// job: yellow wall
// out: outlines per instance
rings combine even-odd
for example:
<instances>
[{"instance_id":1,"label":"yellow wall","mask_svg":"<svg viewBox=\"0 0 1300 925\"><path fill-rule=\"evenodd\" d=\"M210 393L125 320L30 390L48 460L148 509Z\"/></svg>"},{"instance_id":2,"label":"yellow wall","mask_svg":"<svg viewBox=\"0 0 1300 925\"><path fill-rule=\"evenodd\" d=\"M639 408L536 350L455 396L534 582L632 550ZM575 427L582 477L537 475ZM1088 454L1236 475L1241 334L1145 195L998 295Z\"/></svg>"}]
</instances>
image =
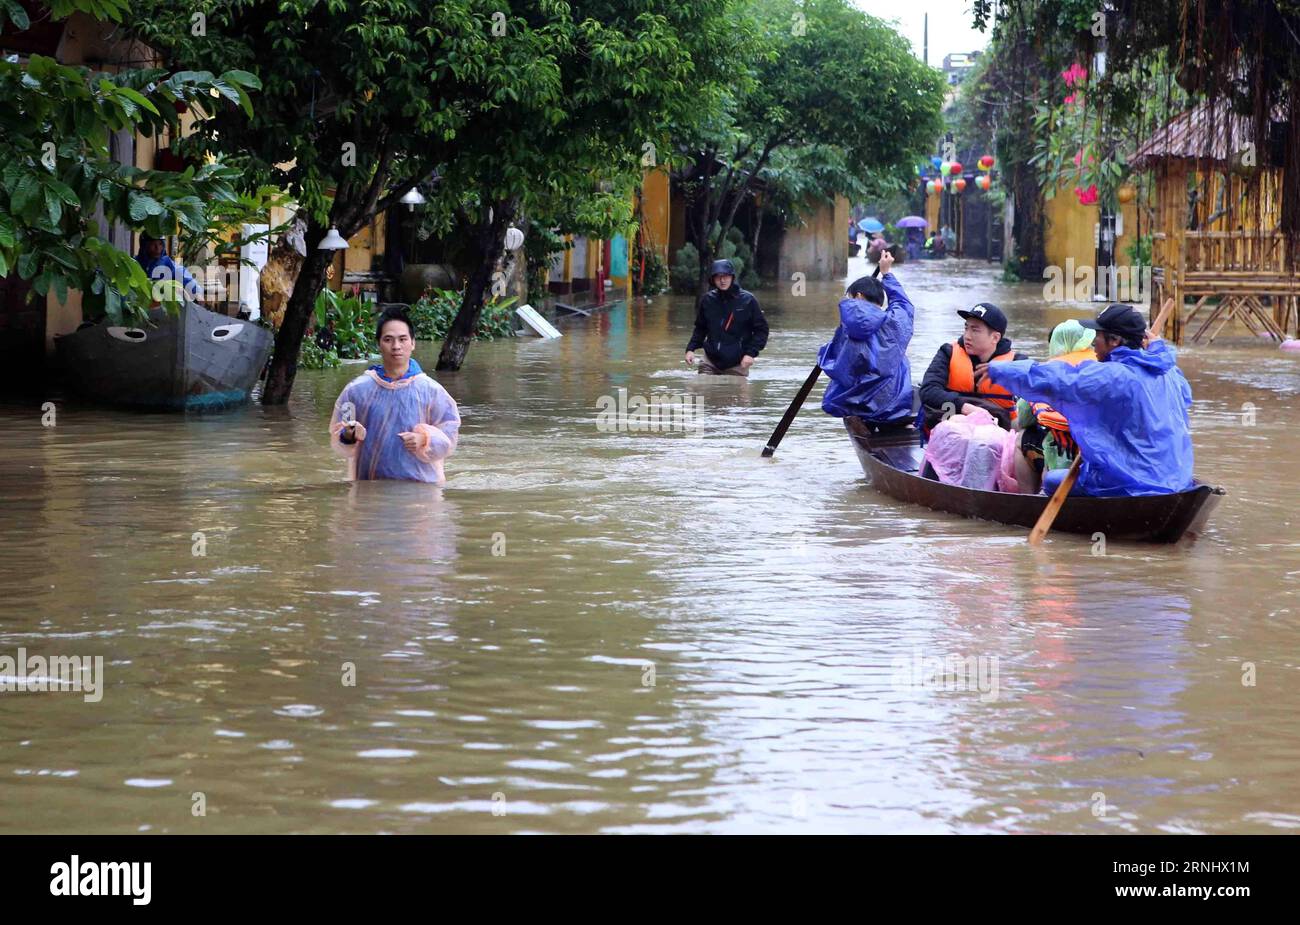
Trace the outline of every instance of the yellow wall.
<instances>
[{"instance_id":1,"label":"yellow wall","mask_svg":"<svg viewBox=\"0 0 1300 925\"><path fill-rule=\"evenodd\" d=\"M1045 202L1044 214L1047 225L1045 236L1045 254L1048 265L1065 268L1067 259L1072 259L1075 267L1096 266L1096 244L1095 231L1100 212L1098 205L1080 205L1072 187L1060 189L1054 198ZM1121 205L1123 233L1117 238L1115 252L1117 266L1127 266L1130 262L1127 250L1135 239L1137 214L1135 202Z\"/></svg>"},{"instance_id":2,"label":"yellow wall","mask_svg":"<svg viewBox=\"0 0 1300 925\"><path fill-rule=\"evenodd\" d=\"M644 222L645 241L652 246L663 261L668 263L668 250L670 239L670 210L671 200L669 175L666 169L660 168L645 172L643 177L641 209Z\"/></svg>"},{"instance_id":3,"label":"yellow wall","mask_svg":"<svg viewBox=\"0 0 1300 925\"><path fill-rule=\"evenodd\" d=\"M924 216L929 223L929 226L924 231L927 237L932 233L939 231L939 227L940 208L942 193L936 194L931 194L927 192L925 203L925 212Z\"/></svg>"},{"instance_id":4,"label":"yellow wall","mask_svg":"<svg viewBox=\"0 0 1300 925\"><path fill-rule=\"evenodd\" d=\"M778 275L783 283L788 283L796 272L803 273L806 280L841 279L847 271L847 231L849 208L848 200L839 195L832 201L808 201L800 211L804 224L787 228L782 238L779 258Z\"/></svg>"}]
</instances>

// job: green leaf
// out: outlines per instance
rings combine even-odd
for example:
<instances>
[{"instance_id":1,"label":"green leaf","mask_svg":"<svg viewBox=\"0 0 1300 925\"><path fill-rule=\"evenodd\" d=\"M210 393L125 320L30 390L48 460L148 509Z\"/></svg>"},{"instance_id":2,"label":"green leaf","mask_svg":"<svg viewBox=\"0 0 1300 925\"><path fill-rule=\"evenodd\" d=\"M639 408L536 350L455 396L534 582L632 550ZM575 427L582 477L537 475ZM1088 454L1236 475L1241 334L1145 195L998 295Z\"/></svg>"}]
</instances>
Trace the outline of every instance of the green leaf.
<instances>
[{"instance_id":1,"label":"green leaf","mask_svg":"<svg viewBox=\"0 0 1300 925\"><path fill-rule=\"evenodd\" d=\"M80 200L74 191L64 183L54 178L50 178L45 181L45 185L51 190L65 203L71 206L79 208L81 204Z\"/></svg>"},{"instance_id":2,"label":"green leaf","mask_svg":"<svg viewBox=\"0 0 1300 925\"><path fill-rule=\"evenodd\" d=\"M25 280L30 280L35 275L37 255L32 252L26 252L19 256L16 264L16 268L21 278Z\"/></svg>"},{"instance_id":3,"label":"green leaf","mask_svg":"<svg viewBox=\"0 0 1300 925\"><path fill-rule=\"evenodd\" d=\"M132 221L141 222L149 217L163 214L166 210L157 200L146 194L132 191L129 195L128 213Z\"/></svg>"},{"instance_id":4,"label":"green leaf","mask_svg":"<svg viewBox=\"0 0 1300 925\"><path fill-rule=\"evenodd\" d=\"M30 21L26 12L15 0L4 0L3 4L5 13L8 17L17 31L23 31L30 28Z\"/></svg>"},{"instance_id":5,"label":"green leaf","mask_svg":"<svg viewBox=\"0 0 1300 925\"><path fill-rule=\"evenodd\" d=\"M237 86L253 89L261 89L262 85L260 78L256 74L241 70L235 69L223 72L220 76L221 80L225 81Z\"/></svg>"},{"instance_id":6,"label":"green leaf","mask_svg":"<svg viewBox=\"0 0 1300 925\"><path fill-rule=\"evenodd\" d=\"M57 227L62 216L62 205L59 197L47 188L42 191L50 225Z\"/></svg>"},{"instance_id":7,"label":"green leaf","mask_svg":"<svg viewBox=\"0 0 1300 925\"><path fill-rule=\"evenodd\" d=\"M13 212L21 217L31 217L29 214L31 207L41 195L41 190L39 182L36 176L28 174L19 181L11 198L11 208Z\"/></svg>"},{"instance_id":8,"label":"green leaf","mask_svg":"<svg viewBox=\"0 0 1300 925\"><path fill-rule=\"evenodd\" d=\"M128 87L119 87L117 92L125 96L139 107L147 110L155 115L161 115L153 103L137 91Z\"/></svg>"}]
</instances>

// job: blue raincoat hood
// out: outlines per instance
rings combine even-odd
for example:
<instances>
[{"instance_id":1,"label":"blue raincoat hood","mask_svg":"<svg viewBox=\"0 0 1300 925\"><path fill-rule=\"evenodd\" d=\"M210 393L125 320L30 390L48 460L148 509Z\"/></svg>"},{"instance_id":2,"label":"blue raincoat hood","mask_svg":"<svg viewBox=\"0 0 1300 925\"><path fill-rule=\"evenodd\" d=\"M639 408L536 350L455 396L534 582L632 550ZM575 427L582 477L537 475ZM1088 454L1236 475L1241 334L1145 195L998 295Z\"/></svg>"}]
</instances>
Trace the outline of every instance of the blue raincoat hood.
<instances>
[{"instance_id":1,"label":"blue raincoat hood","mask_svg":"<svg viewBox=\"0 0 1300 925\"><path fill-rule=\"evenodd\" d=\"M831 342L823 346L819 353L819 364L830 380L823 397L822 407L825 412L837 417L856 415L871 423L888 423L912 417L913 392L906 352L913 333L914 308L894 276L889 274L881 279L888 301L884 308L862 300L845 297L839 304L841 322Z\"/></svg>"}]
</instances>

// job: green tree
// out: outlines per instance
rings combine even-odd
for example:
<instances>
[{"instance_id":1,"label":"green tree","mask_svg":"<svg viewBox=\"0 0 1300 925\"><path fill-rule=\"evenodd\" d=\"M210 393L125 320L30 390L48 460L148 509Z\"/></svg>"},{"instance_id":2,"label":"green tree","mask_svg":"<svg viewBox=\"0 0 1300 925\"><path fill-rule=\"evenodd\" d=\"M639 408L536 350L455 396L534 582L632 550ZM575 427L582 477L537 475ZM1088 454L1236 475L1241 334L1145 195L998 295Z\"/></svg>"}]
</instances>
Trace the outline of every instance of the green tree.
<instances>
[{"instance_id":1,"label":"green tree","mask_svg":"<svg viewBox=\"0 0 1300 925\"><path fill-rule=\"evenodd\" d=\"M505 21L511 49L502 66L525 66L528 74L511 100L475 116L440 169L439 208L455 210L475 243L477 259L468 279L460 311L441 347L437 369L458 369L465 359L509 224L523 216L553 229L602 237L632 232L631 193L644 165L657 159L655 143L669 121L684 114L702 88L723 79L728 51L736 47L726 22L731 0L650 0L634 5L621 0L576 0L567 4L522 4Z\"/></svg>"},{"instance_id":2,"label":"green tree","mask_svg":"<svg viewBox=\"0 0 1300 925\"><path fill-rule=\"evenodd\" d=\"M743 202L751 196L758 179L780 150L827 146L841 150L844 172L860 175L891 172L902 182L919 154L929 149L939 131L943 84L940 73L923 65L896 30L841 0L753 0L748 18L735 27L746 43L746 65L734 73L725 92L706 103L696 119L679 123L673 141L687 153L675 174L690 203L689 236L699 252L700 289L705 287L716 241L725 239Z\"/></svg>"},{"instance_id":3,"label":"green tree","mask_svg":"<svg viewBox=\"0 0 1300 925\"><path fill-rule=\"evenodd\" d=\"M471 232L478 259L466 286L465 301L444 345L438 368L457 368L464 359L509 224L525 209L535 187L545 186L548 196L591 180L600 167L618 170L675 100L687 98L696 63L691 51L722 31L726 0L647 0L634 6L614 0L535 0L505 8L496 0L207 0L207 36L192 37L168 0L141 0L140 34L191 68L227 61L260 74L264 87L253 119L217 118L204 124L192 143L206 151L221 151L245 170L245 184L274 184L288 190L306 212L308 254L287 305L263 399L270 404L287 401L314 297L324 283L331 255L316 248L331 225L350 237L417 184L433 183L434 209L458 217Z\"/></svg>"},{"instance_id":4,"label":"green tree","mask_svg":"<svg viewBox=\"0 0 1300 925\"><path fill-rule=\"evenodd\" d=\"M285 190L299 205L306 222L307 254L287 303L262 399L271 405L287 402L296 372L298 354L318 294L324 285L333 253L317 248L331 226L349 238L421 181L427 180L449 154L451 142L477 109L489 108L523 91L536 76L525 59L506 64L506 45L491 33L492 4L482 0L322 0L208 0L202 4L207 28L197 36L189 27L192 12L169 0L137 0L136 33L183 67L209 67L223 61L259 74L264 88L253 116L224 112L200 124L186 142L193 153L219 153L242 170L244 188L272 185Z\"/></svg>"},{"instance_id":5,"label":"green tree","mask_svg":"<svg viewBox=\"0 0 1300 925\"><path fill-rule=\"evenodd\" d=\"M191 244L213 241L231 215L252 202L236 195L237 170L218 161L177 171L142 169L114 162L109 149L109 134L124 129L146 134L179 133L179 103L204 118L235 109L244 117L252 111L248 92L259 85L253 74L229 69L217 77L206 71L169 72L158 68L128 68L109 73L62 65L46 55L32 55L23 63L16 58L0 59L0 132L5 160L0 171L0 277L15 269L42 297L52 290L64 302L70 289L81 289L86 316L105 313L115 321L140 323L153 300L177 307L173 291L154 286L132 256L116 249L101 233L95 213L101 208L106 225L118 222L159 237L178 233ZM127 0L54 0L40 7L56 20L78 11L119 23L127 10ZM0 1L0 31L24 31L31 27L27 11L14 0Z\"/></svg>"}]
</instances>

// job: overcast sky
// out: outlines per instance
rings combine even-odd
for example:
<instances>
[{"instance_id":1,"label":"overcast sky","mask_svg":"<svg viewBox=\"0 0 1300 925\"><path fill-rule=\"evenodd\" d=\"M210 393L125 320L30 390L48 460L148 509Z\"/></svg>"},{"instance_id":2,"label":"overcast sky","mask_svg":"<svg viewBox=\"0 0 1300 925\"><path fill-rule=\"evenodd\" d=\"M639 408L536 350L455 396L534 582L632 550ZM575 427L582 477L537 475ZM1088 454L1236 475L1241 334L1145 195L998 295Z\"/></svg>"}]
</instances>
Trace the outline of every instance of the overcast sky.
<instances>
[{"instance_id":1,"label":"overcast sky","mask_svg":"<svg viewBox=\"0 0 1300 925\"><path fill-rule=\"evenodd\" d=\"M886 21L892 20L902 35L910 41L918 58L922 56L924 14L929 13L929 63L940 67L945 54L985 49L989 36L972 28L971 0L857 0L853 0L854 4L871 15Z\"/></svg>"}]
</instances>

